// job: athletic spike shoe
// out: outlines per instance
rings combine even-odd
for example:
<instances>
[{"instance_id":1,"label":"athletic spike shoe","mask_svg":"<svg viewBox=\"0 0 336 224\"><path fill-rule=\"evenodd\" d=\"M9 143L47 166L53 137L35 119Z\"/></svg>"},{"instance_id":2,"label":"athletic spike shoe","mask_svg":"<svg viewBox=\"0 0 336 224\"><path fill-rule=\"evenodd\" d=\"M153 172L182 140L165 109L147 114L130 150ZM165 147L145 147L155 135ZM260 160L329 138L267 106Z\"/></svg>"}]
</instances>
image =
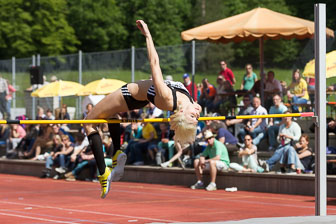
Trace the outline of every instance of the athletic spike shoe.
<instances>
[{"instance_id":1,"label":"athletic spike shoe","mask_svg":"<svg viewBox=\"0 0 336 224\"><path fill-rule=\"evenodd\" d=\"M101 198L104 199L108 193L110 189L110 184L112 180L112 177L113 173L111 168L107 167L106 167L103 175L99 175L98 178L99 181L101 185Z\"/></svg>"},{"instance_id":2,"label":"athletic spike shoe","mask_svg":"<svg viewBox=\"0 0 336 224\"><path fill-rule=\"evenodd\" d=\"M118 150L115 154L112 159L113 175L112 180L113 182L118 181L123 177L125 164L127 159L127 155L123 152L124 151Z\"/></svg>"}]
</instances>

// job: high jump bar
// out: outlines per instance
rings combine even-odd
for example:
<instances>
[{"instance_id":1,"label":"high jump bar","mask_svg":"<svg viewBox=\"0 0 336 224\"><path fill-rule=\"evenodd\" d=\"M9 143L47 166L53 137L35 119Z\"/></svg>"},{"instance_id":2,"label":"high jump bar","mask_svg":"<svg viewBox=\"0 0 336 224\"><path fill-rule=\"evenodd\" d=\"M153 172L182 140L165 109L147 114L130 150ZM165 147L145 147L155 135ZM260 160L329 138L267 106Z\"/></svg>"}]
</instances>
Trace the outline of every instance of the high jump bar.
<instances>
[{"instance_id":1,"label":"high jump bar","mask_svg":"<svg viewBox=\"0 0 336 224\"><path fill-rule=\"evenodd\" d=\"M168 122L171 120L168 118L150 118L146 119L105 119L83 120L0 120L0 124L90 124L113 123L130 123L143 122L145 123L150 122L154 123L159 122ZM198 119L199 121L214 120L243 119L264 118L271 118L294 117L313 117L315 112L305 112L303 113L295 113L279 114L257 115L246 115L228 116L206 117L201 117Z\"/></svg>"}]
</instances>

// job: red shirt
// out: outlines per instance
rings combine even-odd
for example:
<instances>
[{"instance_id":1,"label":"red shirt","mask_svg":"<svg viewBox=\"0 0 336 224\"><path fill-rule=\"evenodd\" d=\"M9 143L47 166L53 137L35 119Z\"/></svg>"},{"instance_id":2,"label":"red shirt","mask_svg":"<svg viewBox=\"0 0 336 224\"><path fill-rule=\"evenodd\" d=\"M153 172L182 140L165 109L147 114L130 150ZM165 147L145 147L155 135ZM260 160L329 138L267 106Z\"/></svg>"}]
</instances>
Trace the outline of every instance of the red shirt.
<instances>
[{"instance_id":1,"label":"red shirt","mask_svg":"<svg viewBox=\"0 0 336 224\"><path fill-rule=\"evenodd\" d=\"M192 97L192 82L190 82L189 85L186 85L184 82L184 85ZM196 103L197 100L197 87L195 83L194 84L194 96L193 98Z\"/></svg>"},{"instance_id":2,"label":"red shirt","mask_svg":"<svg viewBox=\"0 0 336 224\"><path fill-rule=\"evenodd\" d=\"M231 85L233 85L234 75L231 69L227 68L223 71L223 69L220 73L224 78L225 80L229 81Z\"/></svg>"}]
</instances>

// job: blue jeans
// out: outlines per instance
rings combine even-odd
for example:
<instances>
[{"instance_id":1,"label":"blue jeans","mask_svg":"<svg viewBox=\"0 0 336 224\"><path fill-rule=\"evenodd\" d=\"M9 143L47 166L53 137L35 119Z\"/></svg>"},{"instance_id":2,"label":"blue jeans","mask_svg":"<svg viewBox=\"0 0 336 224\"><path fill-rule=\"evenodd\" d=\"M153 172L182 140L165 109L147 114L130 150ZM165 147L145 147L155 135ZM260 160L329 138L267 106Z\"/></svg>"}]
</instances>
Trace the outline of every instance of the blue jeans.
<instances>
[{"instance_id":1,"label":"blue jeans","mask_svg":"<svg viewBox=\"0 0 336 224\"><path fill-rule=\"evenodd\" d=\"M283 153L280 160L280 164L285 164L289 165L294 164L296 169L300 169L303 170L305 169L300 160L296 151L293 147L290 147L287 151Z\"/></svg>"},{"instance_id":2,"label":"blue jeans","mask_svg":"<svg viewBox=\"0 0 336 224\"><path fill-rule=\"evenodd\" d=\"M269 170L271 170L276 163L282 158L283 154L287 152L288 149L292 147L290 144L289 144L282 146L281 144L275 151L271 158L270 158L266 161L269 166Z\"/></svg>"},{"instance_id":3,"label":"blue jeans","mask_svg":"<svg viewBox=\"0 0 336 224\"><path fill-rule=\"evenodd\" d=\"M295 96L292 98L292 103L297 104L305 104L309 101L307 99ZM299 111L299 107L296 105L292 105L293 114L294 113L298 113Z\"/></svg>"},{"instance_id":4,"label":"blue jeans","mask_svg":"<svg viewBox=\"0 0 336 224\"><path fill-rule=\"evenodd\" d=\"M46 167L47 169L51 169L54 163L58 164L61 166L59 167L65 168L65 155L63 154L59 154L61 155L58 155L53 161L52 156L48 156L46 160Z\"/></svg>"},{"instance_id":5,"label":"blue jeans","mask_svg":"<svg viewBox=\"0 0 336 224\"><path fill-rule=\"evenodd\" d=\"M269 143L269 145L275 148L276 148L278 144L277 139L278 134L279 130L279 126L277 125L273 125L269 127L267 131Z\"/></svg>"},{"instance_id":6,"label":"blue jeans","mask_svg":"<svg viewBox=\"0 0 336 224\"><path fill-rule=\"evenodd\" d=\"M240 129L239 133L238 135L241 140L243 140L246 134L250 134L253 140L253 144L256 145L258 145L263 138L265 134L265 133L264 129L259 126L257 127L251 132L246 131L244 127Z\"/></svg>"}]
</instances>

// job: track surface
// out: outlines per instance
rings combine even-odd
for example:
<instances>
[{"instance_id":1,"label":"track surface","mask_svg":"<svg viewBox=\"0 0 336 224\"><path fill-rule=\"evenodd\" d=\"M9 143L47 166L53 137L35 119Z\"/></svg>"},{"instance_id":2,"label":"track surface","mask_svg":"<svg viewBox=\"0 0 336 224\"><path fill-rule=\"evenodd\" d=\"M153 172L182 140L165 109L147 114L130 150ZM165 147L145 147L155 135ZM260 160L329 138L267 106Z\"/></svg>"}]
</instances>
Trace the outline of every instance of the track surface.
<instances>
[{"instance_id":1,"label":"track surface","mask_svg":"<svg viewBox=\"0 0 336 224\"><path fill-rule=\"evenodd\" d=\"M112 183L111 191L106 199L99 199L100 189L99 183L85 182L81 181L69 182L63 180L41 179L33 177L0 174L0 223L146 223L193 222L204 222L238 220L252 218L266 217L311 216L315 214L315 207L314 196L300 196L239 191L235 192L227 192L223 190L218 190L214 192L207 192L203 190L192 190L186 187L123 182ZM328 215L336 215L336 198L328 198Z\"/></svg>"}]
</instances>

